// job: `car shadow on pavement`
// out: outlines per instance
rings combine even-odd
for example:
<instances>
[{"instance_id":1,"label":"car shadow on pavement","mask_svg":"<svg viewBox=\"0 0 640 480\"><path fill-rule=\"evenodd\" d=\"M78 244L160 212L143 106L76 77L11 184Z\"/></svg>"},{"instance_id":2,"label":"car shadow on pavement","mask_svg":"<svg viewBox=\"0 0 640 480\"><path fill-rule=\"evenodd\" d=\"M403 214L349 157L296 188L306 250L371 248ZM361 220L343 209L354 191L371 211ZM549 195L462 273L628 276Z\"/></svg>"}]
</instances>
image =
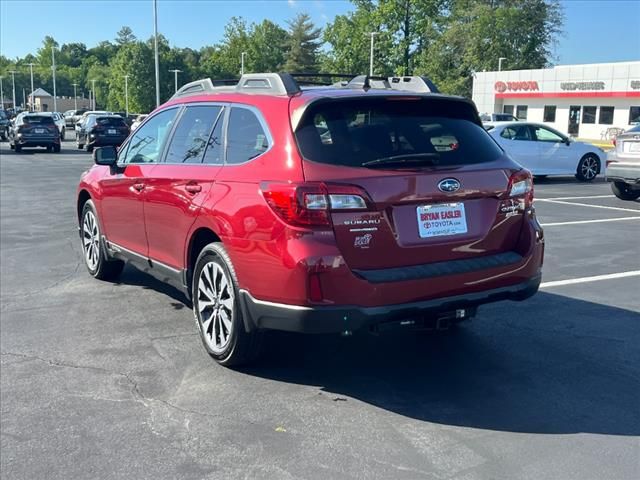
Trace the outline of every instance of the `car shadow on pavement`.
<instances>
[{"instance_id":1,"label":"car shadow on pavement","mask_svg":"<svg viewBox=\"0 0 640 480\"><path fill-rule=\"evenodd\" d=\"M172 285L162 281L151 275L129 264L127 264L117 281L113 282L116 286L121 285L141 286L144 289L157 291L169 297L174 301L170 303L174 309L179 310L185 308L190 309L192 305L188 297L180 290Z\"/></svg>"},{"instance_id":2,"label":"car shadow on pavement","mask_svg":"<svg viewBox=\"0 0 640 480\"><path fill-rule=\"evenodd\" d=\"M640 313L546 293L540 293L528 302L495 304L480 310L478 319L443 334L430 335L409 333L376 337L367 335L344 338L276 333L270 335L268 351L255 366L242 369L244 373L282 382L317 386L335 401L361 401L407 417L442 424L501 431L556 434L587 433L618 435L640 435Z\"/></svg>"}]
</instances>

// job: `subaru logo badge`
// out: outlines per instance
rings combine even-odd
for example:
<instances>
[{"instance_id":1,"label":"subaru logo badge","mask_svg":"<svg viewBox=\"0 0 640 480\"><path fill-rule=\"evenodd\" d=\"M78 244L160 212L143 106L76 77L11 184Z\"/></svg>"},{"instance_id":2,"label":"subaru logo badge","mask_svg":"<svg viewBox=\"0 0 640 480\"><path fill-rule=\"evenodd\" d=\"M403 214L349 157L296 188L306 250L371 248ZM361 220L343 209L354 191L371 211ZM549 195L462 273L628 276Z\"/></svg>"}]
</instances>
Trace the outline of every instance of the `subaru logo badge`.
<instances>
[{"instance_id":1,"label":"subaru logo badge","mask_svg":"<svg viewBox=\"0 0 640 480\"><path fill-rule=\"evenodd\" d=\"M439 182L438 185L439 190L446 193L451 193L456 191L460 189L460 182L453 178L448 178Z\"/></svg>"}]
</instances>

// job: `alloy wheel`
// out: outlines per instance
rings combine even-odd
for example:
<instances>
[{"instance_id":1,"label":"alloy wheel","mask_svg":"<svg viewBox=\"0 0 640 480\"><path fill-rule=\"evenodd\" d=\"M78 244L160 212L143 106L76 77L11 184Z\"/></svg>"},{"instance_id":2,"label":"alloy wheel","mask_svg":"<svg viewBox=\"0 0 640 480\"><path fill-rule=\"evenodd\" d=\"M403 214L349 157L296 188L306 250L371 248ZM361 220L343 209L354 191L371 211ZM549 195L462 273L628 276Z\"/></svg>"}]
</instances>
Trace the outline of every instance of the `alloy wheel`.
<instances>
[{"instance_id":1,"label":"alloy wheel","mask_svg":"<svg viewBox=\"0 0 640 480\"><path fill-rule=\"evenodd\" d=\"M98 265L100 252L99 233L99 229L95 215L91 211L87 211L84 217L83 226L83 234L82 234L85 259L87 265L91 271L95 271Z\"/></svg>"},{"instance_id":2,"label":"alloy wheel","mask_svg":"<svg viewBox=\"0 0 640 480\"><path fill-rule=\"evenodd\" d=\"M592 156L587 156L583 161L581 167L581 172L584 178L588 180L592 180L596 177L598 168L598 163L596 159Z\"/></svg>"},{"instance_id":3,"label":"alloy wheel","mask_svg":"<svg viewBox=\"0 0 640 480\"><path fill-rule=\"evenodd\" d=\"M220 353L226 348L230 341L233 327L233 316L234 294L231 282L224 270L218 263L212 261L205 264L199 275L198 284L197 313L203 335L208 347L215 353Z\"/></svg>"}]
</instances>

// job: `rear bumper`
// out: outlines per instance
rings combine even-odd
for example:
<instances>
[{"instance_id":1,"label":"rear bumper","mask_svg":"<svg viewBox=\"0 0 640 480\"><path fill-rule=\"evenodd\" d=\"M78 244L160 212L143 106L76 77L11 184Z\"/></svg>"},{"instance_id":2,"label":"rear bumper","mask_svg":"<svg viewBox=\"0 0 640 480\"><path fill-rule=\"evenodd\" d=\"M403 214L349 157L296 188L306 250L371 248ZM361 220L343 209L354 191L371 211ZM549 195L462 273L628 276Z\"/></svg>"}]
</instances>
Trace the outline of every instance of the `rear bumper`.
<instances>
[{"instance_id":1,"label":"rear bumper","mask_svg":"<svg viewBox=\"0 0 640 480\"><path fill-rule=\"evenodd\" d=\"M91 139L90 137L88 145L95 147L104 146L118 146L122 144L127 137L121 136L106 137L98 137Z\"/></svg>"},{"instance_id":2,"label":"rear bumper","mask_svg":"<svg viewBox=\"0 0 640 480\"><path fill-rule=\"evenodd\" d=\"M620 163L611 163L606 170L606 179L610 182L622 182L630 184L640 184L640 164L636 165L632 164L619 162Z\"/></svg>"},{"instance_id":3,"label":"rear bumper","mask_svg":"<svg viewBox=\"0 0 640 480\"><path fill-rule=\"evenodd\" d=\"M258 300L245 290L240 290L240 298L247 329L270 329L306 333L335 333L358 330L374 326L381 323L426 316L463 309L472 309L480 305L505 300L523 301L538 292L542 274L538 274L527 281L510 286L466 294L403 304L371 307L363 307L347 305L339 306L316 306L312 307L289 305Z\"/></svg>"},{"instance_id":4,"label":"rear bumper","mask_svg":"<svg viewBox=\"0 0 640 480\"><path fill-rule=\"evenodd\" d=\"M57 136L51 136L43 137L35 136L25 137L25 136L15 139L15 144L25 148L34 147L47 147L53 145L60 145L60 137L56 135Z\"/></svg>"}]
</instances>

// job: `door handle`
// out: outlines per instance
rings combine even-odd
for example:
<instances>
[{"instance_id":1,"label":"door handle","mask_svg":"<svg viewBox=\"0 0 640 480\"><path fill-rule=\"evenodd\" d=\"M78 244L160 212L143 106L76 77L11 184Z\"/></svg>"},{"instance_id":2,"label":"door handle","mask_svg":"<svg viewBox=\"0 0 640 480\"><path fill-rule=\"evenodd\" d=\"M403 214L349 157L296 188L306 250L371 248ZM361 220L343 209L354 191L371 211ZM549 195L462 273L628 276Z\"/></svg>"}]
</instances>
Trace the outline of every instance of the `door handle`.
<instances>
[{"instance_id":1,"label":"door handle","mask_svg":"<svg viewBox=\"0 0 640 480\"><path fill-rule=\"evenodd\" d=\"M145 184L143 183L135 183L134 185L133 183L133 188L137 191L139 192L145 189Z\"/></svg>"},{"instance_id":2,"label":"door handle","mask_svg":"<svg viewBox=\"0 0 640 480\"><path fill-rule=\"evenodd\" d=\"M201 185L192 183L193 184L187 184L185 187L186 191L193 194L200 192L201 192L202 188Z\"/></svg>"}]
</instances>

